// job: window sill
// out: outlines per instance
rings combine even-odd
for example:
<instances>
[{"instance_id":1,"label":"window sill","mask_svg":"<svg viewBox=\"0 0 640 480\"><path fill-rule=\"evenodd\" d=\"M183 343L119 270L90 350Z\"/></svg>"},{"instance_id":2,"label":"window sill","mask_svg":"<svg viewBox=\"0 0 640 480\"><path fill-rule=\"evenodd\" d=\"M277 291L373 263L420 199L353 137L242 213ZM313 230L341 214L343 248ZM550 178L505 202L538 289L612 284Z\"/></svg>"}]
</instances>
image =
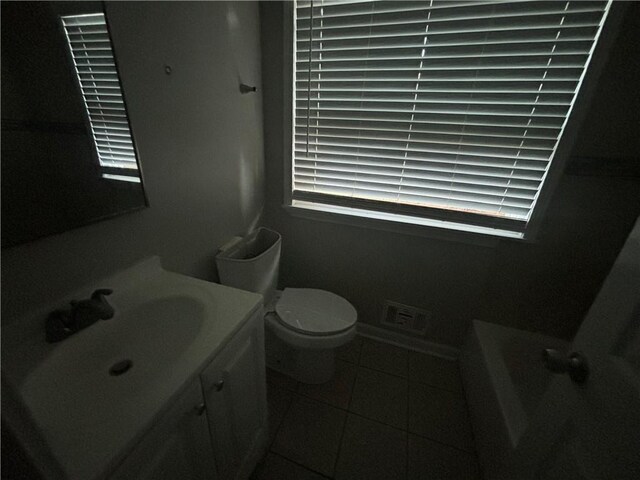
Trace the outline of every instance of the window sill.
<instances>
[{"instance_id":1,"label":"window sill","mask_svg":"<svg viewBox=\"0 0 640 480\"><path fill-rule=\"evenodd\" d=\"M284 209L291 215L296 217L392 232L456 242L489 247L496 247L501 239L508 239L524 241L524 235L519 232L463 224L452 222L379 212L375 212L353 208L327 205L304 201L293 200L291 205L284 205Z\"/></svg>"}]
</instances>

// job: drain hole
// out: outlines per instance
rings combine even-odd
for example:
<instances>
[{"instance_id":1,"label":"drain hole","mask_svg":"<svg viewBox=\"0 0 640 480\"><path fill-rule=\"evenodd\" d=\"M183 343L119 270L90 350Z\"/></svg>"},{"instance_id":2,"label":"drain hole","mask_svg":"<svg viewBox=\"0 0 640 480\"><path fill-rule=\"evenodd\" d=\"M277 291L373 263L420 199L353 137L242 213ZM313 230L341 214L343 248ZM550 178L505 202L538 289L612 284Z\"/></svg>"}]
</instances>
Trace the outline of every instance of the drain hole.
<instances>
[{"instance_id":1,"label":"drain hole","mask_svg":"<svg viewBox=\"0 0 640 480\"><path fill-rule=\"evenodd\" d=\"M120 361L111 366L109 370L109 374L113 376L118 376L123 374L127 372L132 366L132 361L128 359Z\"/></svg>"}]
</instances>

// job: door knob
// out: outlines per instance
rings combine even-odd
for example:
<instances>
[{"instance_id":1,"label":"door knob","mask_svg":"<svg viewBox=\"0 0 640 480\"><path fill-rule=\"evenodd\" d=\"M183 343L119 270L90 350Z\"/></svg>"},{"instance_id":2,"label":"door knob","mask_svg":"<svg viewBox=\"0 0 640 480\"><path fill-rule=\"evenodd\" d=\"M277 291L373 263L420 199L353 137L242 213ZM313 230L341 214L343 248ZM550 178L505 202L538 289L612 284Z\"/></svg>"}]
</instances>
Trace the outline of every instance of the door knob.
<instances>
[{"instance_id":1,"label":"door knob","mask_svg":"<svg viewBox=\"0 0 640 480\"><path fill-rule=\"evenodd\" d=\"M214 386L216 391L220 391L223 389L224 385L224 380L217 381L219 382L214 383Z\"/></svg>"},{"instance_id":2,"label":"door knob","mask_svg":"<svg viewBox=\"0 0 640 480\"><path fill-rule=\"evenodd\" d=\"M589 370L587 361L583 354L577 352L573 352L567 355L561 353L554 349L544 349L542 353L543 363L547 369L554 373L567 373L573 382L580 384L585 382L589 374Z\"/></svg>"}]
</instances>

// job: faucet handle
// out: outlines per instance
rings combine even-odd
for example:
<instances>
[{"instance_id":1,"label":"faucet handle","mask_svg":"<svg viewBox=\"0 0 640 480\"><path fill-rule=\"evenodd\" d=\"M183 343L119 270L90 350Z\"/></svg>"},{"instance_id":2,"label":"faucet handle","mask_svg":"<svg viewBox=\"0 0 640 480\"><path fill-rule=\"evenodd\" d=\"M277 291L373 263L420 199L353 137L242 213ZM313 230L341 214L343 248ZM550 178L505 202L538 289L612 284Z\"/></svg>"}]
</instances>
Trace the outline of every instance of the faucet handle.
<instances>
[{"instance_id":1,"label":"faucet handle","mask_svg":"<svg viewBox=\"0 0 640 480\"><path fill-rule=\"evenodd\" d=\"M98 289L93 292L91 296L91 300L96 300L100 301L104 300L104 296L110 295L114 292L113 291L112 289ZM70 304L74 308L82 304L84 301L75 300L71 300Z\"/></svg>"},{"instance_id":2,"label":"faucet handle","mask_svg":"<svg viewBox=\"0 0 640 480\"><path fill-rule=\"evenodd\" d=\"M93 299L101 300L103 295L104 296L110 295L113 293L113 289L108 289L104 288L106 289L99 289L95 290L91 296L92 300Z\"/></svg>"},{"instance_id":3,"label":"faucet handle","mask_svg":"<svg viewBox=\"0 0 640 480\"><path fill-rule=\"evenodd\" d=\"M63 310L56 310L51 312L47 318L45 326L46 340L49 343L54 343L65 339L69 336L74 333L72 322L73 320L70 312Z\"/></svg>"}]
</instances>

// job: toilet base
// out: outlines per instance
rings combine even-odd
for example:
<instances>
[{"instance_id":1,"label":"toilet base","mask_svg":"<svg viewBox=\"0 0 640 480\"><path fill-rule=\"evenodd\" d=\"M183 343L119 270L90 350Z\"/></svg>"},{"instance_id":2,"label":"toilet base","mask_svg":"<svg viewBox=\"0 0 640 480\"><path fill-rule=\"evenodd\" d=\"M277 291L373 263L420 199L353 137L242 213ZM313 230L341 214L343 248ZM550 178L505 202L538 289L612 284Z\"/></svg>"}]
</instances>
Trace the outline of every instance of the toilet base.
<instances>
[{"instance_id":1,"label":"toilet base","mask_svg":"<svg viewBox=\"0 0 640 480\"><path fill-rule=\"evenodd\" d=\"M303 349L292 347L283 341L269 328L265 328L265 340L266 362L268 367L305 384L320 384L328 382L333 378L335 371L335 349Z\"/></svg>"}]
</instances>

